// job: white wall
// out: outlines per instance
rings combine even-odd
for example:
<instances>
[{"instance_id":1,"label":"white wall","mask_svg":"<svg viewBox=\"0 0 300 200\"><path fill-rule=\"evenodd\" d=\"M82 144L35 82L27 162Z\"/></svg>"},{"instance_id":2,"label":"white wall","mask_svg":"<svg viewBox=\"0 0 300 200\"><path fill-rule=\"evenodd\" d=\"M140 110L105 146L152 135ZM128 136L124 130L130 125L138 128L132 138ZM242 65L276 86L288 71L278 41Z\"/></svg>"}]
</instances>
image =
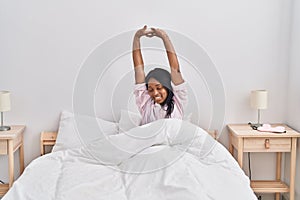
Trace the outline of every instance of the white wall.
<instances>
[{"instance_id":1,"label":"white wall","mask_svg":"<svg viewBox=\"0 0 300 200\"><path fill-rule=\"evenodd\" d=\"M291 34L291 38L290 45L291 43L290 58L290 65L288 80L288 99L287 106L288 114L287 123L292 127L299 131L300 131L300 90L300 81L299 77L300 71L300 56L299 58L300 44L300 2L295 0L293 3L292 18ZM296 170L296 188L295 199L300 199L300 175L299 170ZM285 167L286 173L285 179L288 181L290 180L289 173L290 175L289 161L290 163L290 157L288 154L285 161L286 165ZM297 152L297 169L299 169L300 163L300 149L298 143Z\"/></svg>"},{"instance_id":2,"label":"white wall","mask_svg":"<svg viewBox=\"0 0 300 200\"><path fill-rule=\"evenodd\" d=\"M70 1L52 1L0 1L0 66L1 70L0 89L10 90L12 94L12 111L5 113L7 124L26 124L27 128L25 134L25 159L26 165L33 159L39 156L39 133L43 130L56 130L59 114L62 109L67 109L71 110L73 85L81 65L84 60L95 47L113 36L123 32L139 28L146 24L176 31L185 35L193 40L203 47L215 64L221 76L225 88L226 102L226 112L224 124L233 123L245 123L256 120L256 112L250 109L249 102L249 94L252 89L267 89L269 93L269 108L262 112L262 122L281 122L286 120L287 89L290 12L291 1L273 0L259 0L245 1L235 0L197 1L187 2L176 0L159 1L155 0L142 3L136 0L130 1ZM265 165L266 162L275 163L275 156L252 154L253 177L273 178L275 174L275 168L271 165ZM1 169L0 178L7 181L6 160L2 155L0 159ZM221 138L221 143L228 144L227 131L224 127Z\"/></svg>"}]
</instances>

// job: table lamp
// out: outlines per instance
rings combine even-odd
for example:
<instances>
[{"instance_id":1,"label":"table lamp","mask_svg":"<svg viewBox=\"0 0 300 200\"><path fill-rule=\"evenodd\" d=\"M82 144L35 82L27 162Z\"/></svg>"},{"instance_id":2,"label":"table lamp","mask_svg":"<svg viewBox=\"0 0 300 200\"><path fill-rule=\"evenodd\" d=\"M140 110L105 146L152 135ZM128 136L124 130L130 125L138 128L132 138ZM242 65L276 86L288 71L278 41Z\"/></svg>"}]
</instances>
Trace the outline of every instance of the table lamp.
<instances>
[{"instance_id":1,"label":"table lamp","mask_svg":"<svg viewBox=\"0 0 300 200\"><path fill-rule=\"evenodd\" d=\"M1 122L0 131L6 131L12 129L8 126L4 126L3 123L3 112L8 111L9 111L11 107L10 100L10 92L8 91L0 91L0 106L1 118Z\"/></svg>"},{"instance_id":2,"label":"table lamp","mask_svg":"<svg viewBox=\"0 0 300 200\"><path fill-rule=\"evenodd\" d=\"M250 99L251 107L258 110L258 119L257 124L251 124L254 126L259 127L263 125L260 122L260 110L263 109L267 109L268 94L266 90L253 90L255 91L251 91L251 95Z\"/></svg>"}]
</instances>

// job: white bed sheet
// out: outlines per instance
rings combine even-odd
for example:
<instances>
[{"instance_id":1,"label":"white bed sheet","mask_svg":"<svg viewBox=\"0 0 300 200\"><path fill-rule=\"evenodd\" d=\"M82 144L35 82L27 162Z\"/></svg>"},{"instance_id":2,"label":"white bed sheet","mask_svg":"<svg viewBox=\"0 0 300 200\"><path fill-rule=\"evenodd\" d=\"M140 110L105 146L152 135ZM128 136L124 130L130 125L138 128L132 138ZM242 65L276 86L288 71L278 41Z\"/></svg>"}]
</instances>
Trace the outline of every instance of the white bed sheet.
<instances>
[{"instance_id":1,"label":"white bed sheet","mask_svg":"<svg viewBox=\"0 0 300 200\"><path fill-rule=\"evenodd\" d=\"M153 123L132 129L126 133L122 133L97 140L80 148L69 149L64 151L60 151L43 156L35 160L27 167L22 175L4 197L3 200L67 200L88 199L142 200L166 200L170 199L175 200L194 200L198 199L205 200L252 200L257 199L250 186L250 181L227 150L222 145L211 138L204 130L187 122L173 119L159 120Z\"/></svg>"}]
</instances>

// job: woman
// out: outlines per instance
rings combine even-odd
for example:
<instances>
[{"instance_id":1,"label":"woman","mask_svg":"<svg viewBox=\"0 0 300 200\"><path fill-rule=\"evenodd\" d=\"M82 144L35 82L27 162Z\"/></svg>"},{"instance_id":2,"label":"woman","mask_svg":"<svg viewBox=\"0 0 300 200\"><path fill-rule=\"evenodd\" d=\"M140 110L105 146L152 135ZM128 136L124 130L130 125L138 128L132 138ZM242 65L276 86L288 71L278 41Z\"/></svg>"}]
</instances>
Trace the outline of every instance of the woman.
<instances>
[{"instance_id":1,"label":"woman","mask_svg":"<svg viewBox=\"0 0 300 200\"><path fill-rule=\"evenodd\" d=\"M166 32L160 29L154 28L147 30L147 26L145 26L136 32L133 41L133 51L132 51L134 66L136 83L134 92L136 97L136 102L142 117L141 125L163 118L174 118L183 119L183 107L187 100L187 91L180 71L178 59L173 46ZM156 68L148 73L145 78L144 65L140 45L140 38L144 36L149 37L157 37L161 38L164 44L169 62L171 73L163 69Z\"/></svg>"}]
</instances>

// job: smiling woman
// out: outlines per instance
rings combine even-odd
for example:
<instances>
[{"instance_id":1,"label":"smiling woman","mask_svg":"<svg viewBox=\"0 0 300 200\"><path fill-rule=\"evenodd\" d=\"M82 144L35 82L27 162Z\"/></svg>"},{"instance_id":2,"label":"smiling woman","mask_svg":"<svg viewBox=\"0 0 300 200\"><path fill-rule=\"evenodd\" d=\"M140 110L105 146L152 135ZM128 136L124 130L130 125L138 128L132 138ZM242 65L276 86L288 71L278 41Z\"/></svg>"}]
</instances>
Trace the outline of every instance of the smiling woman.
<instances>
[{"instance_id":1,"label":"smiling woman","mask_svg":"<svg viewBox=\"0 0 300 200\"><path fill-rule=\"evenodd\" d=\"M145 26L136 32L133 43L133 52L132 50L134 64L136 85L135 90L136 102L139 110L142 116L142 125L159 119L168 118L174 118L183 119L183 107L187 101L187 90L183 79L179 69L179 63L173 46L167 34L163 30L152 28L147 30L147 26ZM145 78L144 65L140 45L140 40L141 36L152 37L156 36L162 39L165 47L169 62L171 73L163 69L156 68L148 73Z\"/></svg>"}]
</instances>

